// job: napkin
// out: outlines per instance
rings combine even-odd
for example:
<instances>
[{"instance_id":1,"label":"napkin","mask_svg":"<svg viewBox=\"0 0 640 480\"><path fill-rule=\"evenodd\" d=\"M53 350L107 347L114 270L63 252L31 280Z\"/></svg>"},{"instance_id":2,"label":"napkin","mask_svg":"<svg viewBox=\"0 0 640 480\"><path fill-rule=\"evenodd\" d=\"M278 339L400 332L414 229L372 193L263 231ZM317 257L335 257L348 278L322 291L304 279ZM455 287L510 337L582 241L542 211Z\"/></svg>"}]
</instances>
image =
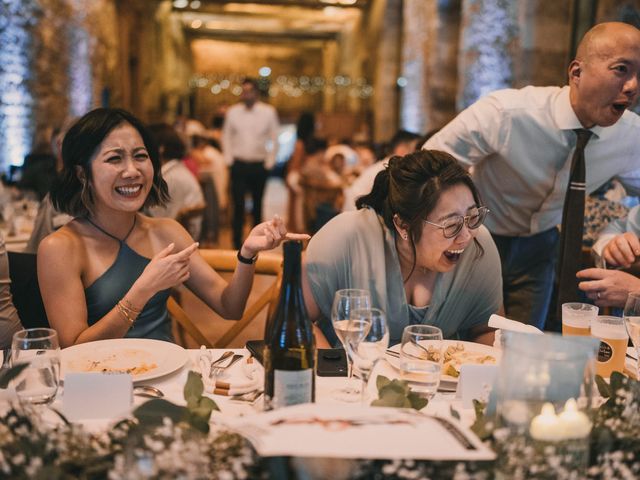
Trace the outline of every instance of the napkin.
<instances>
[{"instance_id":1,"label":"napkin","mask_svg":"<svg viewBox=\"0 0 640 480\"><path fill-rule=\"evenodd\" d=\"M525 324L517 321L511 320L496 314L492 314L489 319L488 326L496 329L494 342L493 346L497 348L502 348L502 330L522 332L526 333L543 334L543 332L534 326Z\"/></svg>"},{"instance_id":2,"label":"napkin","mask_svg":"<svg viewBox=\"0 0 640 480\"><path fill-rule=\"evenodd\" d=\"M215 383L212 387L212 393L219 395L229 396L243 394L259 389L263 381L263 375L260 371L260 367L253 357L248 357L239 362L240 369L233 366L220 377L216 379Z\"/></svg>"}]
</instances>

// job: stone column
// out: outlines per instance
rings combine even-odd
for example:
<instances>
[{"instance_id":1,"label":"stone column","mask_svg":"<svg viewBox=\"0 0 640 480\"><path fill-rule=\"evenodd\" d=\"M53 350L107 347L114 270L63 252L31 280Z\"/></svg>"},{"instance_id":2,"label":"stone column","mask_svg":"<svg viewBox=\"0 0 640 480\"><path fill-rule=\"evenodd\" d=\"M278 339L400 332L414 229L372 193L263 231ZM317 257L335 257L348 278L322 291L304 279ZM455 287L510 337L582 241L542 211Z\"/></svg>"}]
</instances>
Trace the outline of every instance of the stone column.
<instances>
[{"instance_id":1,"label":"stone column","mask_svg":"<svg viewBox=\"0 0 640 480\"><path fill-rule=\"evenodd\" d=\"M402 0L380 0L373 3L369 23L371 33L367 37L371 40L368 46L370 52L375 52L373 71L373 82L374 92L372 97L374 141L379 142L388 141L398 128L398 103L399 99L397 81L400 71L400 62L402 31Z\"/></svg>"},{"instance_id":2,"label":"stone column","mask_svg":"<svg viewBox=\"0 0 640 480\"><path fill-rule=\"evenodd\" d=\"M6 171L10 165L21 165L25 156L29 151L34 129L34 117L33 112L34 100L31 94L31 89L34 81L32 63L35 50L31 29L36 21L39 10L37 0L0 0L0 167L1 171Z\"/></svg>"},{"instance_id":3,"label":"stone column","mask_svg":"<svg viewBox=\"0 0 640 480\"><path fill-rule=\"evenodd\" d=\"M401 86L400 124L403 128L420 134L441 126L454 116L457 72L458 33L460 26L460 0L404 0L404 25L402 51Z\"/></svg>"},{"instance_id":4,"label":"stone column","mask_svg":"<svg viewBox=\"0 0 640 480\"><path fill-rule=\"evenodd\" d=\"M512 86L514 78L513 56L514 44L518 44L518 3L511 0L463 0L462 26L458 68L459 72L459 85L457 99L457 109L462 110L484 95L495 90Z\"/></svg>"},{"instance_id":5,"label":"stone column","mask_svg":"<svg viewBox=\"0 0 640 480\"><path fill-rule=\"evenodd\" d=\"M404 0L403 21L404 28L403 33L402 58L400 85L401 89L400 112L400 124L401 128L415 132L424 132L427 128L427 114L431 106L428 94L428 80L431 73L428 68L427 55L429 48L429 42L434 36L435 25L434 21L437 11L437 2L433 0Z\"/></svg>"}]
</instances>

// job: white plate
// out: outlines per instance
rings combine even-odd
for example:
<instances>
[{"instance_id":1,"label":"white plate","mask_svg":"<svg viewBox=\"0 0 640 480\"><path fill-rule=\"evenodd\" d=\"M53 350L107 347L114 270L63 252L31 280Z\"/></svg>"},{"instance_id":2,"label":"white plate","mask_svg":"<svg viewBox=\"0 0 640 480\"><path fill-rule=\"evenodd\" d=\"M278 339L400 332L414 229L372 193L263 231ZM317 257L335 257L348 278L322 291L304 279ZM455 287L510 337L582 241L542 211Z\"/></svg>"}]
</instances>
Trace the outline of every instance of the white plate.
<instances>
[{"instance_id":1,"label":"white plate","mask_svg":"<svg viewBox=\"0 0 640 480\"><path fill-rule=\"evenodd\" d=\"M66 372L94 372L109 371L125 371L131 369L141 369L137 372L131 372L134 382L143 381L153 379L169 374L182 367L188 360L187 352L180 346L169 342L147 339L131 339L126 338L104 340L85 343L66 348L61 351L61 375L63 379Z\"/></svg>"},{"instance_id":2,"label":"white plate","mask_svg":"<svg viewBox=\"0 0 640 480\"><path fill-rule=\"evenodd\" d=\"M496 363L499 363L501 358L501 350L494 347L478 343L455 340L443 340L445 349L452 345L463 344L465 352L475 353L483 355L491 355L496 359ZM394 356L387 354L386 353L385 358L391 366L399 370L400 368L400 359ZM448 375L441 375L441 381L448 382L453 382L457 383L459 377L455 377ZM400 353L401 344L397 344L389 348L389 350Z\"/></svg>"}]
</instances>

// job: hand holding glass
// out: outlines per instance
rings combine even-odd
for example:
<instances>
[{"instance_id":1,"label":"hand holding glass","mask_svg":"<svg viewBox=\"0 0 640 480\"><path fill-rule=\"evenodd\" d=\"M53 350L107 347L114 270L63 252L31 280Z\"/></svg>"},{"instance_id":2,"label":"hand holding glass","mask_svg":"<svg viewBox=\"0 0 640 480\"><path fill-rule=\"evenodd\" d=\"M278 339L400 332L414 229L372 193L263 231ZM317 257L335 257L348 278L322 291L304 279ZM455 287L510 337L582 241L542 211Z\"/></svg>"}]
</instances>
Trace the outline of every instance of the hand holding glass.
<instances>
[{"instance_id":1,"label":"hand holding glass","mask_svg":"<svg viewBox=\"0 0 640 480\"><path fill-rule=\"evenodd\" d=\"M27 363L28 365L14 381L15 389L20 400L34 404L47 404L55 399L59 383L60 361L60 349L56 331L48 328L36 328L18 331L14 334L12 342L11 366Z\"/></svg>"},{"instance_id":2,"label":"hand holding glass","mask_svg":"<svg viewBox=\"0 0 640 480\"><path fill-rule=\"evenodd\" d=\"M400 367L402 379L407 381L412 391L422 397L429 399L435 395L439 385L443 361L443 333L438 327L423 325L411 325L406 327L403 332L400 354Z\"/></svg>"}]
</instances>

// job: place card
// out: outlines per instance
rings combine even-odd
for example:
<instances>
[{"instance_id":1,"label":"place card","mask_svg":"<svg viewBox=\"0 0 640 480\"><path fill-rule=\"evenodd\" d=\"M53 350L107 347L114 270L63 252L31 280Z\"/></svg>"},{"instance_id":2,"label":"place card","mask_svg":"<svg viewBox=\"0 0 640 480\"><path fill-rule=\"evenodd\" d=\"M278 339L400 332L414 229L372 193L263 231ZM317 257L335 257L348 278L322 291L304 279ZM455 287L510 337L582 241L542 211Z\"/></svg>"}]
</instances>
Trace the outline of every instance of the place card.
<instances>
[{"instance_id":1,"label":"place card","mask_svg":"<svg viewBox=\"0 0 640 480\"><path fill-rule=\"evenodd\" d=\"M131 375L127 374L83 373L75 373L67 372L64 378L64 385L62 411L66 418L72 421L79 421L93 419L112 419L124 417L130 413L133 400L133 384Z\"/></svg>"},{"instance_id":2,"label":"place card","mask_svg":"<svg viewBox=\"0 0 640 480\"><path fill-rule=\"evenodd\" d=\"M460 366L460 375L456 395L457 397L462 399L463 404L463 408L473 408L473 399L489 399L488 393L493 387L499 368L497 365L477 364L465 364Z\"/></svg>"}]
</instances>

